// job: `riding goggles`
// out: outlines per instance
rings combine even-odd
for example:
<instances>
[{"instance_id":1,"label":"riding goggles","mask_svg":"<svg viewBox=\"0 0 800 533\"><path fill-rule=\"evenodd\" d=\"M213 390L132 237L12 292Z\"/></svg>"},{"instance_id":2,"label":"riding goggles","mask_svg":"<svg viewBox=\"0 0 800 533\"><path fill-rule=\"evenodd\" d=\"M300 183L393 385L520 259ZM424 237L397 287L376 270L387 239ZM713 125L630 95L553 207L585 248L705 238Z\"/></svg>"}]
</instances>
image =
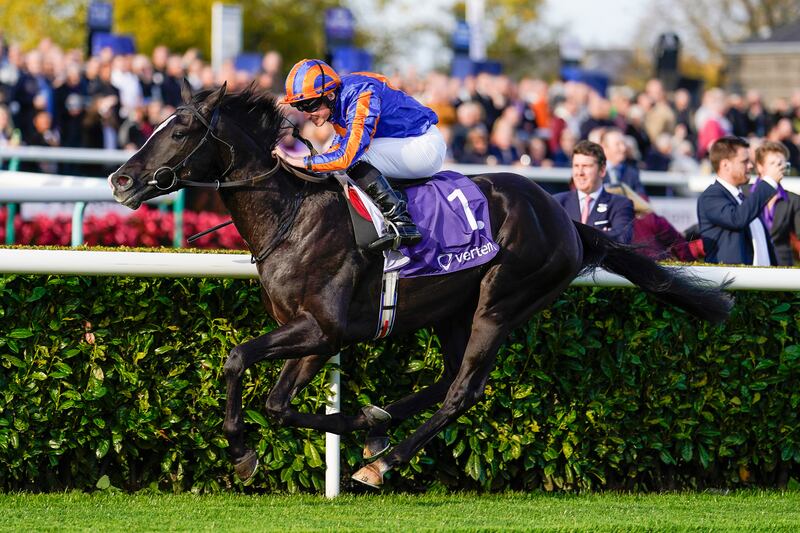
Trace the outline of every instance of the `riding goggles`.
<instances>
[{"instance_id":1,"label":"riding goggles","mask_svg":"<svg viewBox=\"0 0 800 533\"><path fill-rule=\"evenodd\" d=\"M323 98L319 98L304 100L291 104L295 108L302 112L312 113L318 110L321 106L323 102Z\"/></svg>"}]
</instances>

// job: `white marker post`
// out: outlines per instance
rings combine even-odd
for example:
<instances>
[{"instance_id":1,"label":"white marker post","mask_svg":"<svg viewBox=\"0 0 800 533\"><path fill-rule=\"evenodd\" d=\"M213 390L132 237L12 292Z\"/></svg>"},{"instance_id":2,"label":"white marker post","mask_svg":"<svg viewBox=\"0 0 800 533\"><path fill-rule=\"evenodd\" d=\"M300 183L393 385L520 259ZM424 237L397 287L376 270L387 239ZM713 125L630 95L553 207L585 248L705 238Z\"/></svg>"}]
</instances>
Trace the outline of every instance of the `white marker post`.
<instances>
[{"instance_id":1,"label":"white marker post","mask_svg":"<svg viewBox=\"0 0 800 533\"><path fill-rule=\"evenodd\" d=\"M325 482L325 492L326 498L332 499L338 496L340 491L340 435L332 433L326 433L325 456L326 467ZM326 414L335 414L340 412L341 403L340 392L340 373L337 367L330 372L329 389L326 401ZM334 364L338 366L340 363L340 354L337 354L330 359L330 363Z\"/></svg>"}]
</instances>

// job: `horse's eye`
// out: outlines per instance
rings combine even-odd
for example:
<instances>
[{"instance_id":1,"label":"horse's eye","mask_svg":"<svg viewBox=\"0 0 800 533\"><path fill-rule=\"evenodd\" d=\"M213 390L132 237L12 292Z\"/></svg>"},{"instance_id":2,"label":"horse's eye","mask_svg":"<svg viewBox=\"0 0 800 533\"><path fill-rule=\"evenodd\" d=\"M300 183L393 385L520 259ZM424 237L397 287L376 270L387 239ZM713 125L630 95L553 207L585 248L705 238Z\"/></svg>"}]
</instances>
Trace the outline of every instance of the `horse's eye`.
<instances>
[{"instance_id":1,"label":"horse's eye","mask_svg":"<svg viewBox=\"0 0 800 533\"><path fill-rule=\"evenodd\" d=\"M172 138L178 140L179 140L185 137L186 136L185 132L181 131L175 131L174 133L173 131Z\"/></svg>"}]
</instances>

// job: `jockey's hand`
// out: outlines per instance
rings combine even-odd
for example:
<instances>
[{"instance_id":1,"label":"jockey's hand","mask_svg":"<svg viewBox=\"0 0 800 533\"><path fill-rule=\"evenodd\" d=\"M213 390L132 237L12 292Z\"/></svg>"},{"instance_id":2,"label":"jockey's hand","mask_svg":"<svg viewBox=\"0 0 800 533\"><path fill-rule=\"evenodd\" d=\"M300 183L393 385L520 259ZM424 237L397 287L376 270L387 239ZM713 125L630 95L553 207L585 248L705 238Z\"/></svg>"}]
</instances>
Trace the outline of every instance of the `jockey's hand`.
<instances>
[{"instance_id":1,"label":"jockey's hand","mask_svg":"<svg viewBox=\"0 0 800 533\"><path fill-rule=\"evenodd\" d=\"M301 168L305 168L305 163L303 159L298 157L291 156L278 146L277 146L272 150L272 155L281 159L291 166Z\"/></svg>"}]
</instances>

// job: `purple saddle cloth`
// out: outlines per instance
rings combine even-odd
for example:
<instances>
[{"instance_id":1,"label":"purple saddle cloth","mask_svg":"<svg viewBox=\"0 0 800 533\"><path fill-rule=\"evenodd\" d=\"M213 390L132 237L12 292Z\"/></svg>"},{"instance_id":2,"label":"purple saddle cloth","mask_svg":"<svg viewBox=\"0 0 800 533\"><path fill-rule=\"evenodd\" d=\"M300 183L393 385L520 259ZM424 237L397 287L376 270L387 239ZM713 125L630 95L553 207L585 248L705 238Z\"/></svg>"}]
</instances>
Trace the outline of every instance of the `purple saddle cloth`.
<instances>
[{"instance_id":1,"label":"purple saddle cloth","mask_svg":"<svg viewBox=\"0 0 800 533\"><path fill-rule=\"evenodd\" d=\"M408 211L422 235L422 241L414 246L401 247L399 251L411 260L400 268L399 277L404 278L447 274L485 264L494 258L500 247L493 241L487 201L481 190L470 180L463 175L452 171L441 171L425 183L405 188L408 199Z\"/></svg>"}]
</instances>

